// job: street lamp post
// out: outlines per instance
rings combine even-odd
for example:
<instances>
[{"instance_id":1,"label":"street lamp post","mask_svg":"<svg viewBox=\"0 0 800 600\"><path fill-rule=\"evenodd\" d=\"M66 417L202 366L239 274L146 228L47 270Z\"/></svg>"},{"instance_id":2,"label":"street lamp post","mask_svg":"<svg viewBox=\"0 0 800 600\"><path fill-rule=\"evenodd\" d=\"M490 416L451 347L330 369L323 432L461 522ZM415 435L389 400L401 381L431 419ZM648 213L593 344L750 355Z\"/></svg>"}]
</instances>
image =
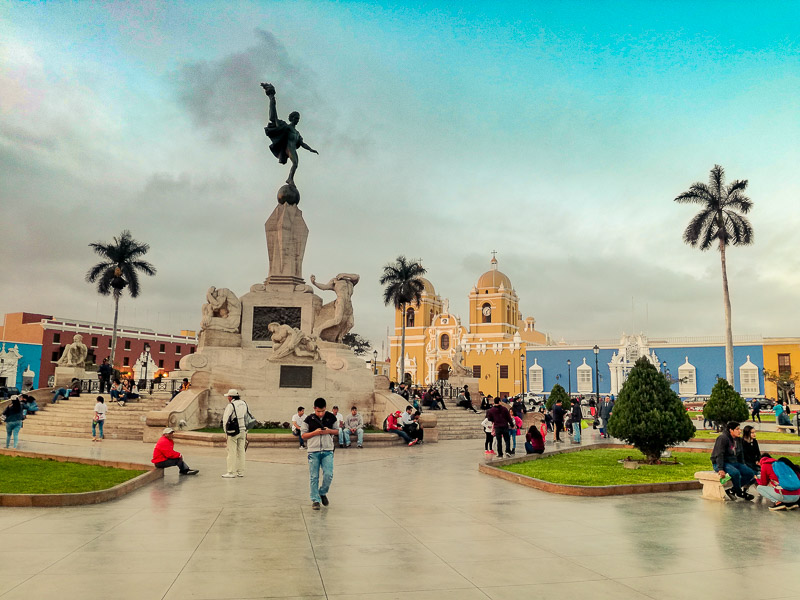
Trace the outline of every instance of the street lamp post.
<instances>
[{"instance_id":1,"label":"street lamp post","mask_svg":"<svg viewBox=\"0 0 800 600\"><path fill-rule=\"evenodd\" d=\"M523 403L524 402L525 394L526 373L525 370L525 357L524 353L520 355L521 382L522 394Z\"/></svg>"},{"instance_id":2,"label":"street lamp post","mask_svg":"<svg viewBox=\"0 0 800 600\"><path fill-rule=\"evenodd\" d=\"M378 353L376 349L373 352L373 374L377 376L377 357Z\"/></svg>"},{"instance_id":3,"label":"street lamp post","mask_svg":"<svg viewBox=\"0 0 800 600\"><path fill-rule=\"evenodd\" d=\"M496 397L499 397L499 363L500 362L496 363Z\"/></svg>"},{"instance_id":4,"label":"street lamp post","mask_svg":"<svg viewBox=\"0 0 800 600\"><path fill-rule=\"evenodd\" d=\"M568 394L571 400L571 360L569 359L567 360L568 372Z\"/></svg>"},{"instance_id":5,"label":"street lamp post","mask_svg":"<svg viewBox=\"0 0 800 600\"><path fill-rule=\"evenodd\" d=\"M144 345L144 370L143 375L144 383L145 391L147 387L147 372L150 355L150 345L146 343Z\"/></svg>"},{"instance_id":6,"label":"street lamp post","mask_svg":"<svg viewBox=\"0 0 800 600\"><path fill-rule=\"evenodd\" d=\"M599 370L598 365L599 347L600 346L596 345L592 348L595 356L595 361L596 365L595 372L596 377L595 386L596 395L595 396L595 400L599 406Z\"/></svg>"},{"instance_id":7,"label":"street lamp post","mask_svg":"<svg viewBox=\"0 0 800 600\"><path fill-rule=\"evenodd\" d=\"M667 367L667 363L668 362L664 361L662 363L662 373L666 373Z\"/></svg>"}]
</instances>

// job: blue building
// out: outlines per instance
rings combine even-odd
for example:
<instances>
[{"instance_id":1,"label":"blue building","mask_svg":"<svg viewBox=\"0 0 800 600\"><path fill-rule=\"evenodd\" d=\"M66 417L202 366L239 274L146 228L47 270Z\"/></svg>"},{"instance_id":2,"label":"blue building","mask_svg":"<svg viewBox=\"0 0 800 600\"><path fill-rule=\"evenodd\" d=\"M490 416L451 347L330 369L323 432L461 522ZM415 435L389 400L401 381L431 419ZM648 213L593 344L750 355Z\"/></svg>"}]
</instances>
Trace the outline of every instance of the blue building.
<instances>
[{"instance_id":1,"label":"blue building","mask_svg":"<svg viewBox=\"0 0 800 600\"><path fill-rule=\"evenodd\" d=\"M709 395L718 378L725 376L725 350L723 341L712 338L678 338L650 340L644 335L623 335L617 343L612 342L559 344L550 346L527 346L526 357L528 378L527 389L535 393L548 394L557 382L573 394L592 394L596 392L596 373L599 373L599 394L618 394L631 369L638 358L645 356L673 381L672 388L683 398L705 397ZM744 338L734 342L734 387L745 397L763 396L764 390L763 368L764 364L763 345L760 338Z\"/></svg>"},{"instance_id":2,"label":"blue building","mask_svg":"<svg viewBox=\"0 0 800 600\"><path fill-rule=\"evenodd\" d=\"M29 344L14 342L1 342L0 351L0 386L23 388L23 373L27 373L33 378L33 389L38 388L42 348L41 344Z\"/></svg>"}]
</instances>

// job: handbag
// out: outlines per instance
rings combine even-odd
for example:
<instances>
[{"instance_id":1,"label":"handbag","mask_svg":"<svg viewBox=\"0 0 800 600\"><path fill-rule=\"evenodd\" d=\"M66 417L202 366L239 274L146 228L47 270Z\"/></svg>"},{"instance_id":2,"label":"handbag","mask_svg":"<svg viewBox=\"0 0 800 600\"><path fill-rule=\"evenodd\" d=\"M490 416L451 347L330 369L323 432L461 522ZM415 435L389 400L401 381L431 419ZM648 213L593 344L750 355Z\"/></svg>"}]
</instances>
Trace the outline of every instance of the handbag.
<instances>
[{"instance_id":1,"label":"handbag","mask_svg":"<svg viewBox=\"0 0 800 600\"><path fill-rule=\"evenodd\" d=\"M248 406L245 416L244 415L245 429L248 430L254 428L257 423L257 421L250 412Z\"/></svg>"},{"instance_id":2,"label":"handbag","mask_svg":"<svg viewBox=\"0 0 800 600\"><path fill-rule=\"evenodd\" d=\"M225 425L225 431L228 436L237 436L240 432L240 427L236 410L235 405L231 405L233 406L233 413L229 417Z\"/></svg>"}]
</instances>

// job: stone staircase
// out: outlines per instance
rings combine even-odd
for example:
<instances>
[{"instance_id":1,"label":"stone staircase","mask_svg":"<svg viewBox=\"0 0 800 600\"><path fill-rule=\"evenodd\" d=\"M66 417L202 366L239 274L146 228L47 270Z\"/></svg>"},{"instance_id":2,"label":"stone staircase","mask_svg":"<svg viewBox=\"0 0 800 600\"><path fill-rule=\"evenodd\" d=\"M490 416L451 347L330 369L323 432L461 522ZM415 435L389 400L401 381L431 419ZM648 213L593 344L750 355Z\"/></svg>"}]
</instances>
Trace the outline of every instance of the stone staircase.
<instances>
[{"instance_id":1,"label":"stone staircase","mask_svg":"<svg viewBox=\"0 0 800 600\"><path fill-rule=\"evenodd\" d=\"M484 411L480 411L476 414L457 407L453 407L446 410L439 410L435 411L437 419L438 438L441 442L443 440L464 439L484 439L484 433L481 424L485 417Z\"/></svg>"},{"instance_id":2,"label":"stone staircase","mask_svg":"<svg viewBox=\"0 0 800 600\"><path fill-rule=\"evenodd\" d=\"M79 397L62 400L55 404L40 403L40 409L35 415L29 415L24 422L22 434L43 435L77 438L90 438L93 413L97 394L83 394ZM142 440L146 415L149 411L162 409L165 403L163 398L142 395L136 402L129 402L123 407L111 402L109 394L103 394L108 410L104 427L104 439L135 440Z\"/></svg>"}]
</instances>

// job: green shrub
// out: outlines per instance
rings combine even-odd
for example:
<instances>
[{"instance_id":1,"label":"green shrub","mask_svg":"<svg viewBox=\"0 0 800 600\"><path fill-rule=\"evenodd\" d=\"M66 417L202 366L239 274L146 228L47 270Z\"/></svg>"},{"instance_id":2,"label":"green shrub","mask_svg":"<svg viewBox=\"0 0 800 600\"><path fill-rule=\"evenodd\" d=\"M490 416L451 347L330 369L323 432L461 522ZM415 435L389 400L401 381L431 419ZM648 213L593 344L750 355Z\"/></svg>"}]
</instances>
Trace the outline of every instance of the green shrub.
<instances>
[{"instance_id":1,"label":"green shrub","mask_svg":"<svg viewBox=\"0 0 800 600\"><path fill-rule=\"evenodd\" d=\"M687 441L693 437L695 428L679 397L671 388L667 380L646 357L642 357L636 363L623 386L615 403L608 425L608 433L633 445L645 455L650 463L656 463L665 449L678 443Z\"/></svg>"},{"instance_id":2,"label":"green shrub","mask_svg":"<svg viewBox=\"0 0 800 600\"><path fill-rule=\"evenodd\" d=\"M719 424L723 424L732 421L740 422L748 420L749 415L749 411L746 403L744 399L729 383L726 379L720 378L713 388L710 397L703 410L703 416L707 419Z\"/></svg>"},{"instance_id":3,"label":"green shrub","mask_svg":"<svg viewBox=\"0 0 800 600\"><path fill-rule=\"evenodd\" d=\"M565 410L568 411L570 407L570 400L568 395L564 388L557 383L552 389L546 403L546 409L550 412L556 402L561 403Z\"/></svg>"}]
</instances>

